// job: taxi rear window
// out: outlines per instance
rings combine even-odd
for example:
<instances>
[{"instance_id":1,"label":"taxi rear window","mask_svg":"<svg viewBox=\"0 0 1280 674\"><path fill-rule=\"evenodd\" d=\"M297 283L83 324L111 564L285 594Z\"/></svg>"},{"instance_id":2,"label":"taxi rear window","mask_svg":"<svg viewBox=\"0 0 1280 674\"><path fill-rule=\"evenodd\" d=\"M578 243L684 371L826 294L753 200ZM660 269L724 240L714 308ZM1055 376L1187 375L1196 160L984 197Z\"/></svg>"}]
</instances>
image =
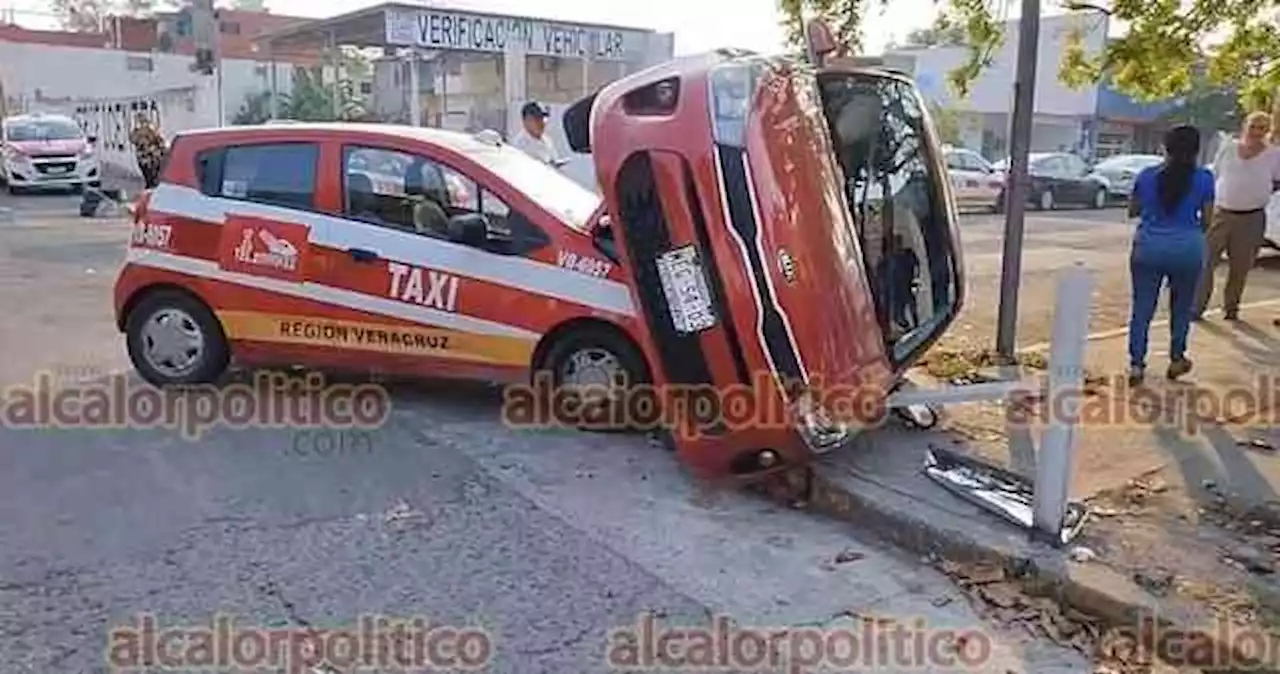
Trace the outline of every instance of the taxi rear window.
<instances>
[{"instance_id":1,"label":"taxi rear window","mask_svg":"<svg viewBox=\"0 0 1280 674\"><path fill-rule=\"evenodd\" d=\"M316 143L295 142L291 143L265 143L228 146L206 150L196 155L196 174L201 192L207 195L249 201L271 205L311 210L315 207L315 192L316 168L319 152Z\"/></svg>"}]
</instances>

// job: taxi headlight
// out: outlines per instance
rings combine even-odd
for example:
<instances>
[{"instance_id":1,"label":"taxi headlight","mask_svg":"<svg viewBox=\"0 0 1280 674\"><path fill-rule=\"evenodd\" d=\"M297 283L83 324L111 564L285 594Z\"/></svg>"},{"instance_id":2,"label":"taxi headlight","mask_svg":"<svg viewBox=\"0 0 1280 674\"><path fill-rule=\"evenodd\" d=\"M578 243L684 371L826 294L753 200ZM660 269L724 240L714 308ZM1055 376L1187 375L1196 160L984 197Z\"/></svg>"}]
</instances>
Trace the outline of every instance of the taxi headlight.
<instances>
[{"instance_id":1,"label":"taxi headlight","mask_svg":"<svg viewBox=\"0 0 1280 674\"><path fill-rule=\"evenodd\" d=\"M819 454L828 452L845 443L851 435L851 430L847 424L833 419L813 393L806 391L801 394L793 405L793 415L796 429L810 450Z\"/></svg>"}]
</instances>

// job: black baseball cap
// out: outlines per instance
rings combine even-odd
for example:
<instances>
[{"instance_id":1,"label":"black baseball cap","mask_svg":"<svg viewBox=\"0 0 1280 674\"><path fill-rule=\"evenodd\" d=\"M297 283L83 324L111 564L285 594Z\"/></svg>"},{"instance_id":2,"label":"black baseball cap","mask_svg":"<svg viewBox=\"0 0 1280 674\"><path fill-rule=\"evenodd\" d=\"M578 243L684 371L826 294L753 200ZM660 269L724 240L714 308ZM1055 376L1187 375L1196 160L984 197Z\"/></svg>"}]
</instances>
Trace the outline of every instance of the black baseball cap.
<instances>
[{"instance_id":1,"label":"black baseball cap","mask_svg":"<svg viewBox=\"0 0 1280 674\"><path fill-rule=\"evenodd\" d=\"M550 117L550 110L542 104L536 101L528 101L521 109L521 117L526 119L531 117L542 118Z\"/></svg>"}]
</instances>

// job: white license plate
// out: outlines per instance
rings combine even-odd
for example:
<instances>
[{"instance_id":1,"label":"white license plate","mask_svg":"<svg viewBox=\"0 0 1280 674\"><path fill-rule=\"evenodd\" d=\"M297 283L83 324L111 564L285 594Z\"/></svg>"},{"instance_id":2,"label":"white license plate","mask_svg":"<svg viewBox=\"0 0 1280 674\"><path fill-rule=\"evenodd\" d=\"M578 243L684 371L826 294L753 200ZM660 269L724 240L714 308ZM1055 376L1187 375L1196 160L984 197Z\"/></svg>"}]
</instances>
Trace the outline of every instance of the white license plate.
<instances>
[{"instance_id":1,"label":"white license plate","mask_svg":"<svg viewBox=\"0 0 1280 674\"><path fill-rule=\"evenodd\" d=\"M656 261L662 287L676 331L687 334L699 332L715 325L717 320L713 308L711 295L704 271L699 261L696 249L691 245L664 253Z\"/></svg>"},{"instance_id":2,"label":"white license plate","mask_svg":"<svg viewBox=\"0 0 1280 674\"><path fill-rule=\"evenodd\" d=\"M51 166L46 169L47 174L64 174L70 172L70 168L66 167L55 167Z\"/></svg>"}]
</instances>

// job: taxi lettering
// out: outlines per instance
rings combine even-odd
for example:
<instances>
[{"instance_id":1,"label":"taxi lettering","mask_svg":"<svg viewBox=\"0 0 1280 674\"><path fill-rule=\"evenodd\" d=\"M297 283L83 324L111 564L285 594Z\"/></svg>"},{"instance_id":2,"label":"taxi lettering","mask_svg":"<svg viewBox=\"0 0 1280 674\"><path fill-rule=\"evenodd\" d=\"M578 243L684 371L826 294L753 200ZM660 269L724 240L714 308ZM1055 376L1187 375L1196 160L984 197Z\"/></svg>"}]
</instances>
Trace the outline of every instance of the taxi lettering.
<instances>
[{"instance_id":1,"label":"taxi lettering","mask_svg":"<svg viewBox=\"0 0 1280 674\"><path fill-rule=\"evenodd\" d=\"M435 309L452 312L456 310L458 289L460 280L457 276L437 271L415 267L391 261L388 266L390 274L389 297Z\"/></svg>"},{"instance_id":2,"label":"taxi lettering","mask_svg":"<svg viewBox=\"0 0 1280 674\"><path fill-rule=\"evenodd\" d=\"M612 264L604 261L579 255L569 251L559 251L557 258L558 265L563 268L594 277L606 277L612 268Z\"/></svg>"},{"instance_id":3,"label":"taxi lettering","mask_svg":"<svg viewBox=\"0 0 1280 674\"><path fill-rule=\"evenodd\" d=\"M132 241L133 245L155 248L168 248L172 229L170 225L160 225L145 223L139 223L133 226Z\"/></svg>"}]
</instances>

